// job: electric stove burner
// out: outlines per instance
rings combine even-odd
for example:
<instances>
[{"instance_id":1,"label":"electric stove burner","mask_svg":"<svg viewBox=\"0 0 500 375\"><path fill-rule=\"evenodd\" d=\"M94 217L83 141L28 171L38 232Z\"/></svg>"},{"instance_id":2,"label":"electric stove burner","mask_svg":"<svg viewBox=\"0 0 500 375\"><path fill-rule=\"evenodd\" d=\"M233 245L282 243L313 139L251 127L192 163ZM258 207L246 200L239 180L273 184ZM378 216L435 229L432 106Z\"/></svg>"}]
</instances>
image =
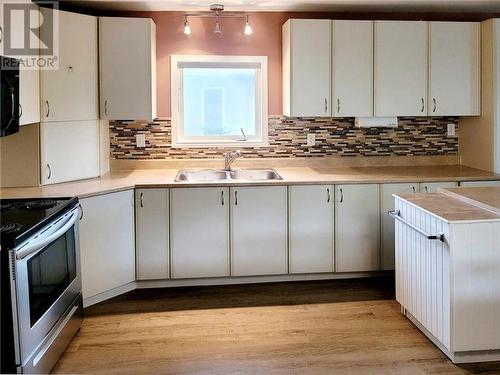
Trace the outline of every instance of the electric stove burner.
<instances>
[{"instance_id":1,"label":"electric stove burner","mask_svg":"<svg viewBox=\"0 0 500 375\"><path fill-rule=\"evenodd\" d=\"M57 201L50 199L46 199L48 200L42 200L30 201L26 203L25 202L24 208L28 209L29 210L46 209L51 208L57 205Z\"/></svg>"},{"instance_id":2,"label":"electric stove burner","mask_svg":"<svg viewBox=\"0 0 500 375\"><path fill-rule=\"evenodd\" d=\"M2 202L1 201L0 206L1 211L5 211L8 210L13 207L13 203L7 202Z\"/></svg>"},{"instance_id":3,"label":"electric stove burner","mask_svg":"<svg viewBox=\"0 0 500 375\"><path fill-rule=\"evenodd\" d=\"M3 233L9 233L17 231L21 228L21 225L17 223L8 223L6 224L0 224L0 232Z\"/></svg>"}]
</instances>

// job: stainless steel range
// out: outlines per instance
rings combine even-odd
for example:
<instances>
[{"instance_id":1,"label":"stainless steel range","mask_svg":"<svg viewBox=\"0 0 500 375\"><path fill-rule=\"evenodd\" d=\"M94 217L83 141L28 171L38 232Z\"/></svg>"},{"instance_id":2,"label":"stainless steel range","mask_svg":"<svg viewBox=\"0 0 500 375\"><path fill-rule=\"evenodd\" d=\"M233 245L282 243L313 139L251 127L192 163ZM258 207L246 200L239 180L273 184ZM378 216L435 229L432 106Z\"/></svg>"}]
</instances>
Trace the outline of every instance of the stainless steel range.
<instances>
[{"instance_id":1,"label":"stainless steel range","mask_svg":"<svg viewBox=\"0 0 500 375\"><path fill-rule=\"evenodd\" d=\"M12 200L1 200L0 230L1 250L1 372L48 373L54 365L80 327L83 315L82 303L78 224L80 212L77 198L60 198L56 199Z\"/></svg>"}]
</instances>

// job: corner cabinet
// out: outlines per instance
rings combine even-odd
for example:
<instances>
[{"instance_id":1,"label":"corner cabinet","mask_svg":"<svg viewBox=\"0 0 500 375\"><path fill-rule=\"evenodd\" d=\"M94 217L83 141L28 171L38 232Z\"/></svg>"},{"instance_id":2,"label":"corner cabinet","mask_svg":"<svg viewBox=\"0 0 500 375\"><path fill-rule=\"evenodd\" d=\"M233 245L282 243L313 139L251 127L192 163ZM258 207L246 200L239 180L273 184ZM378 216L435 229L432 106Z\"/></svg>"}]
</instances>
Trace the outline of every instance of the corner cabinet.
<instances>
[{"instance_id":1,"label":"corner cabinet","mask_svg":"<svg viewBox=\"0 0 500 375\"><path fill-rule=\"evenodd\" d=\"M332 185L322 185L310 186L289 186L289 273L303 273L334 272L334 245L333 241L334 221L334 191Z\"/></svg>"},{"instance_id":2,"label":"corner cabinet","mask_svg":"<svg viewBox=\"0 0 500 375\"><path fill-rule=\"evenodd\" d=\"M330 92L331 88L331 36L332 20L327 20L290 19L283 26L282 44L283 68L283 112L285 116L331 116Z\"/></svg>"},{"instance_id":3,"label":"corner cabinet","mask_svg":"<svg viewBox=\"0 0 500 375\"><path fill-rule=\"evenodd\" d=\"M374 42L374 116L425 116L427 112L427 89L428 23L421 21L416 22L400 21L375 21Z\"/></svg>"},{"instance_id":4,"label":"corner cabinet","mask_svg":"<svg viewBox=\"0 0 500 375\"><path fill-rule=\"evenodd\" d=\"M272 275L288 273L287 261L288 257L287 238L287 187L251 187L231 188L231 226L232 230L231 243L231 250L232 276Z\"/></svg>"},{"instance_id":5,"label":"corner cabinet","mask_svg":"<svg viewBox=\"0 0 500 375\"><path fill-rule=\"evenodd\" d=\"M336 272L352 272L375 271L379 269L379 184L357 184L355 185L335 185L335 232Z\"/></svg>"},{"instance_id":6,"label":"corner cabinet","mask_svg":"<svg viewBox=\"0 0 500 375\"><path fill-rule=\"evenodd\" d=\"M156 118L156 26L151 18L143 18L99 17L99 24L100 88L100 117L111 120L152 120Z\"/></svg>"},{"instance_id":7,"label":"corner cabinet","mask_svg":"<svg viewBox=\"0 0 500 375\"><path fill-rule=\"evenodd\" d=\"M136 243L136 274L137 280L165 279L169 278L169 189L137 189L135 192L135 197Z\"/></svg>"},{"instance_id":8,"label":"corner cabinet","mask_svg":"<svg viewBox=\"0 0 500 375\"><path fill-rule=\"evenodd\" d=\"M82 284L84 305L87 305L104 293L109 297L110 293L120 294L125 286L135 281L135 255L134 206L134 190L125 191L81 199L80 203L82 207L82 217L79 228L80 234L80 250L82 273ZM135 288L131 284L130 289Z\"/></svg>"},{"instance_id":9,"label":"corner cabinet","mask_svg":"<svg viewBox=\"0 0 500 375\"><path fill-rule=\"evenodd\" d=\"M229 188L177 188L171 189L171 264L172 278L178 279L183 278L219 277L230 276L229 245Z\"/></svg>"},{"instance_id":10,"label":"corner cabinet","mask_svg":"<svg viewBox=\"0 0 500 375\"><path fill-rule=\"evenodd\" d=\"M429 22L429 57L430 61L429 68L429 115L440 116L452 115L457 116L480 116L480 23L474 22Z\"/></svg>"}]
</instances>

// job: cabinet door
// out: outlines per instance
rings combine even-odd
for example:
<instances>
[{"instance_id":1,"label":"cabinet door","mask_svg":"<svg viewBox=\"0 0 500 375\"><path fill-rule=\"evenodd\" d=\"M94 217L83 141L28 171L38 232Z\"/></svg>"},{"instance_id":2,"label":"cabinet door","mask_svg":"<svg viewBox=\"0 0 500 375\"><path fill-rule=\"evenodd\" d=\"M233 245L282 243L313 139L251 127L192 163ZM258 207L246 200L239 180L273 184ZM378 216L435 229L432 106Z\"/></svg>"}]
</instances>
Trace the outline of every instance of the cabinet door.
<instances>
[{"instance_id":1,"label":"cabinet door","mask_svg":"<svg viewBox=\"0 0 500 375\"><path fill-rule=\"evenodd\" d=\"M319 186L289 186L289 231L290 247L289 261L290 273L300 273L333 272L334 261L333 256L333 216L334 212L333 199L333 187L329 185Z\"/></svg>"},{"instance_id":2,"label":"cabinet door","mask_svg":"<svg viewBox=\"0 0 500 375\"><path fill-rule=\"evenodd\" d=\"M121 192L108 194L82 199L80 201L83 211L83 216L80 222L80 247L82 274L83 299L91 297L135 281L135 263L133 189Z\"/></svg>"},{"instance_id":3,"label":"cabinet door","mask_svg":"<svg viewBox=\"0 0 500 375\"><path fill-rule=\"evenodd\" d=\"M232 257L232 276L284 274L288 273L287 260L287 187L244 187L231 189Z\"/></svg>"},{"instance_id":4,"label":"cabinet door","mask_svg":"<svg viewBox=\"0 0 500 375\"><path fill-rule=\"evenodd\" d=\"M41 168L41 180L42 184L50 184L88 178L97 177L99 173L99 149L98 134L99 132L98 121L75 121L73 122L65 122L43 123L40 126Z\"/></svg>"},{"instance_id":5,"label":"cabinet door","mask_svg":"<svg viewBox=\"0 0 500 375\"><path fill-rule=\"evenodd\" d=\"M465 182L460 182L460 186L463 187L487 187L500 186L500 181L463 181Z\"/></svg>"},{"instance_id":6,"label":"cabinet door","mask_svg":"<svg viewBox=\"0 0 500 375\"><path fill-rule=\"evenodd\" d=\"M423 116L427 114L426 108L427 88L427 65L428 45L427 22L393 21L375 21L374 72L374 92L375 116Z\"/></svg>"},{"instance_id":7,"label":"cabinet door","mask_svg":"<svg viewBox=\"0 0 500 375\"><path fill-rule=\"evenodd\" d=\"M437 192L439 188L449 188L456 187L458 186L457 182L425 182L420 184L420 192L423 193L435 193Z\"/></svg>"},{"instance_id":8,"label":"cabinet door","mask_svg":"<svg viewBox=\"0 0 500 375\"><path fill-rule=\"evenodd\" d=\"M331 20L323 20L291 19L283 26L283 54L284 64L283 68L284 100L284 114L288 116L330 116L331 112L330 98L331 82Z\"/></svg>"},{"instance_id":9,"label":"cabinet door","mask_svg":"<svg viewBox=\"0 0 500 375\"><path fill-rule=\"evenodd\" d=\"M394 219L388 215L388 211L394 209L394 199L393 194L400 194L417 193L419 188L418 183L394 183L392 184L383 184L380 186L381 206L381 258L381 270L394 270L395 266L395 235L394 230L395 226Z\"/></svg>"},{"instance_id":10,"label":"cabinet door","mask_svg":"<svg viewBox=\"0 0 500 375\"><path fill-rule=\"evenodd\" d=\"M152 120L156 117L156 27L151 19L111 17L100 17L99 22L100 80L101 99L100 108L101 117L109 119Z\"/></svg>"},{"instance_id":11,"label":"cabinet door","mask_svg":"<svg viewBox=\"0 0 500 375\"><path fill-rule=\"evenodd\" d=\"M24 69L20 70L19 83L19 92L20 116L19 120L21 125L31 124L40 122L40 87L39 83L40 77L40 73L39 69L31 68L29 69Z\"/></svg>"},{"instance_id":12,"label":"cabinet door","mask_svg":"<svg viewBox=\"0 0 500 375\"><path fill-rule=\"evenodd\" d=\"M97 56L97 21L96 17L67 12L59 11L59 69L41 71L41 122L84 120L93 120L98 118L97 103L97 94L98 90L97 81L98 73ZM42 10L42 14L53 11L46 8ZM41 30L42 34L47 31L42 25Z\"/></svg>"},{"instance_id":13,"label":"cabinet door","mask_svg":"<svg viewBox=\"0 0 500 375\"><path fill-rule=\"evenodd\" d=\"M335 220L336 225L335 234L336 272L342 272L374 271L379 269L379 186L374 184L366 185L358 184L360 185L337 185L335 188L336 213Z\"/></svg>"},{"instance_id":14,"label":"cabinet door","mask_svg":"<svg viewBox=\"0 0 500 375\"><path fill-rule=\"evenodd\" d=\"M347 21L335 20L333 24L333 88L332 115L339 117L373 116L373 21Z\"/></svg>"},{"instance_id":15,"label":"cabinet door","mask_svg":"<svg viewBox=\"0 0 500 375\"><path fill-rule=\"evenodd\" d=\"M161 279L167 279L169 276L169 197L168 189L137 189L135 193L136 233L136 274L138 280Z\"/></svg>"},{"instance_id":16,"label":"cabinet door","mask_svg":"<svg viewBox=\"0 0 500 375\"><path fill-rule=\"evenodd\" d=\"M172 265L171 270L173 278L217 277L230 275L229 262L229 188L180 188L171 190L171 239Z\"/></svg>"},{"instance_id":17,"label":"cabinet door","mask_svg":"<svg viewBox=\"0 0 500 375\"><path fill-rule=\"evenodd\" d=\"M429 72L430 78L429 115L442 116L452 115L457 116L480 115L480 23L472 22L430 22L429 52L430 60Z\"/></svg>"}]
</instances>

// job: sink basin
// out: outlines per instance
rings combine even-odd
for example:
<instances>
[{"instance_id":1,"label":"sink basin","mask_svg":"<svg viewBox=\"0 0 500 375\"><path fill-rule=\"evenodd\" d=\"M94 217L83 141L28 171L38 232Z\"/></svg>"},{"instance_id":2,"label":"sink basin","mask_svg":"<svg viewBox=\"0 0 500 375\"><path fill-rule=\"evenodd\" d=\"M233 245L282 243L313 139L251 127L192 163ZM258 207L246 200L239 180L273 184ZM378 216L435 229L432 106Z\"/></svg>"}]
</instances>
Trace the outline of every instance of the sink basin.
<instances>
[{"instance_id":1,"label":"sink basin","mask_svg":"<svg viewBox=\"0 0 500 375\"><path fill-rule=\"evenodd\" d=\"M245 170L233 170L229 171L231 179L238 180L280 180L282 179L276 171L272 170L256 170L249 169Z\"/></svg>"},{"instance_id":2,"label":"sink basin","mask_svg":"<svg viewBox=\"0 0 500 375\"><path fill-rule=\"evenodd\" d=\"M212 170L206 169L208 170L180 170L175 179L176 182L186 181L187 182L209 182L214 181L225 180L229 178L227 172L223 170Z\"/></svg>"},{"instance_id":3,"label":"sink basin","mask_svg":"<svg viewBox=\"0 0 500 375\"><path fill-rule=\"evenodd\" d=\"M218 181L231 180L235 181L240 180L253 181L280 180L282 179L277 172L271 169L242 169L226 171L225 170L205 169L203 170L180 170L175 179L176 182L214 182Z\"/></svg>"}]
</instances>

